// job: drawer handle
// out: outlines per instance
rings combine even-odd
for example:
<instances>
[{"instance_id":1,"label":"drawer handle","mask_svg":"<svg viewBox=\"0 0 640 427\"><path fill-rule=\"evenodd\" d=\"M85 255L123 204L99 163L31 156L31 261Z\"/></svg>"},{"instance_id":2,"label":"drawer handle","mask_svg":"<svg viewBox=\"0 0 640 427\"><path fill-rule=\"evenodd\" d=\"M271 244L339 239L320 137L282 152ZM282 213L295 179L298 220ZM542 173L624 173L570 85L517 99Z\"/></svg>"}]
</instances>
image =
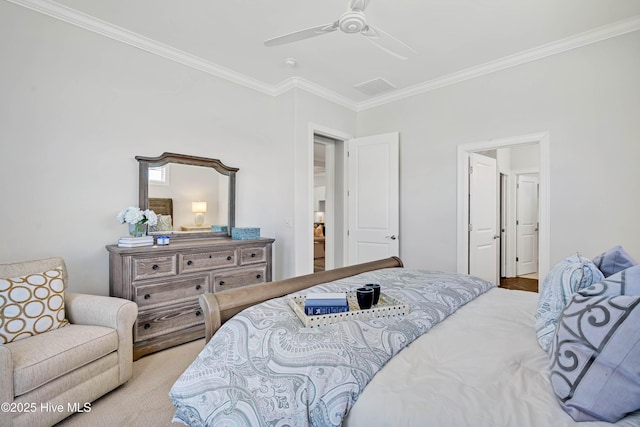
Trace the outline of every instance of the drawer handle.
<instances>
[{"instance_id":1,"label":"drawer handle","mask_svg":"<svg viewBox=\"0 0 640 427\"><path fill-rule=\"evenodd\" d=\"M152 265L152 270L158 270L159 266L157 264L153 264L155 265Z\"/></svg>"},{"instance_id":2,"label":"drawer handle","mask_svg":"<svg viewBox=\"0 0 640 427\"><path fill-rule=\"evenodd\" d=\"M225 284L225 282L224 281L220 281L219 284L220 286L224 286Z\"/></svg>"},{"instance_id":3,"label":"drawer handle","mask_svg":"<svg viewBox=\"0 0 640 427\"><path fill-rule=\"evenodd\" d=\"M187 262L187 266L188 264L189 266L193 264L193 261L192 260L188 260Z\"/></svg>"},{"instance_id":4,"label":"drawer handle","mask_svg":"<svg viewBox=\"0 0 640 427\"><path fill-rule=\"evenodd\" d=\"M201 315L201 312L200 311L196 311L195 314L197 317Z\"/></svg>"},{"instance_id":5,"label":"drawer handle","mask_svg":"<svg viewBox=\"0 0 640 427\"><path fill-rule=\"evenodd\" d=\"M232 256L228 256L227 259L228 261L232 260Z\"/></svg>"},{"instance_id":6,"label":"drawer handle","mask_svg":"<svg viewBox=\"0 0 640 427\"><path fill-rule=\"evenodd\" d=\"M151 295L149 294L145 294L144 297L144 299L150 299Z\"/></svg>"},{"instance_id":7,"label":"drawer handle","mask_svg":"<svg viewBox=\"0 0 640 427\"><path fill-rule=\"evenodd\" d=\"M257 254L253 253L251 255L252 258L256 257L256 255Z\"/></svg>"},{"instance_id":8,"label":"drawer handle","mask_svg":"<svg viewBox=\"0 0 640 427\"><path fill-rule=\"evenodd\" d=\"M261 274L257 274L256 278L259 279L262 277Z\"/></svg>"},{"instance_id":9,"label":"drawer handle","mask_svg":"<svg viewBox=\"0 0 640 427\"><path fill-rule=\"evenodd\" d=\"M201 285L197 285L196 288L196 290L200 290L201 289Z\"/></svg>"},{"instance_id":10,"label":"drawer handle","mask_svg":"<svg viewBox=\"0 0 640 427\"><path fill-rule=\"evenodd\" d=\"M150 328L152 326L148 323L147 322L144 326L145 331L146 330Z\"/></svg>"},{"instance_id":11,"label":"drawer handle","mask_svg":"<svg viewBox=\"0 0 640 427\"><path fill-rule=\"evenodd\" d=\"M209 255L210 260L212 257L212 255Z\"/></svg>"}]
</instances>

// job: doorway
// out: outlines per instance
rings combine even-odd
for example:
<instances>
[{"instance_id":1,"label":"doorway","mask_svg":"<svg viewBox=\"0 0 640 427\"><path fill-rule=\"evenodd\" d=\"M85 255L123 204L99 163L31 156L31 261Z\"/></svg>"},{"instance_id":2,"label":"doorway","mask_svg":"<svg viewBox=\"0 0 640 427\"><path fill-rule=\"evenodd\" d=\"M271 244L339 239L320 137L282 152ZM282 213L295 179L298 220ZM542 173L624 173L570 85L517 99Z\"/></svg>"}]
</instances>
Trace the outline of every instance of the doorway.
<instances>
[{"instance_id":1,"label":"doorway","mask_svg":"<svg viewBox=\"0 0 640 427\"><path fill-rule=\"evenodd\" d=\"M514 171L502 177L506 183L501 187L502 199L506 205L501 220L505 250L503 256L500 280L500 286L509 289L538 292L539 288L538 259L539 242L538 233L538 208L539 200L538 175L537 170L524 173ZM536 146L526 148L535 151Z\"/></svg>"},{"instance_id":2,"label":"doorway","mask_svg":"<svg viewBox=\"0 0 640 427\"><path fill-rule=\"evenodd\" d=\"M314 241L313 260L314 272L326 271L326 225L334 222L331 214L327 218L327 196L333 198L333 191L327 191L327 153L332 147L332 141L328 141L319 135L314 135L313 157L314 173L314 191L313 208L314 214L313 231ZM329 165L329 170L333 169L333 165ZM330 200L330 206L334 201ZM331 162L331 155L328 160ZM334 174L330 174L330 179L333 175Z\"/></svg>"},{"instance_id":3,"label":"doorway","mask_svg":"<svg viewBox=\"0 0 640 427\"><path fill-rule=\"evenodd\" d=\"M462 274L475 274L470 270L469 257L470 246L469 241L470 210L469 189L469 161L471 154L496 150L498 158L502 149L524 149L528 146L536 148L537 170L539 182L537 188L538 200L537 243L537 251L538 259L537 266L538 276L543 278L549 270L550 247L549 224L549 147L550 139L548 133L540 133L509 138L459 145L458 150L458 184L457 271ZM498 160L499 174L495 175L498 188L512 188L505 196L501 194L500 200L507 205L500 207L499 212L505 212L507 218L504 222L496 218L496 228L500 228L500 233L495 235L500 236L499 253L505 253L506 261L495 263L498 270L501 264L507 276L516 276L515 256L508 255L516 252L516 239L515 208L516 199L515 194L516 185L514 172L521 167L510 164L508 168L501 167L499 163L507 164ZM500 178L500 174L504 174L507 178ZM503 275L497 273L492 277L497 277Z\"/></svg>"},{"instance_id":4,"label":"doorway","mask_svg":"<svg viewBox=\"0 0 640 427\"><path fill-rule=\"evenodd\" d=\"M342 159L345 142L319 133L314 133L313 138L313 222L309 228L313 235L313 271L318 272L332 269L342 265L343 250L340 236L344 234L344 217L342 213L344 209L344 163Z\"/></svg>"}]
</instances>

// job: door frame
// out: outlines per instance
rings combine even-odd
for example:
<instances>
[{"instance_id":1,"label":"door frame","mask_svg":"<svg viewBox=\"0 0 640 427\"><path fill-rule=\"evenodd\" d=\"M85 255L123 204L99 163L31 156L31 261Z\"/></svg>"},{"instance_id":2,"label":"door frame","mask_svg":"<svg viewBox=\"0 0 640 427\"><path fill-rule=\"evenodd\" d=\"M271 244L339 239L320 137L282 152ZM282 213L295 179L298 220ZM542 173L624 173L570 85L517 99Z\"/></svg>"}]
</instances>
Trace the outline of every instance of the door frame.
<instances>
[{"instance_id":1,"label":"door frame","mask_svg":"<svg viewBox=\"0 0 640 427\"><path fill-rule=\"evenodd\" d=\"M327 227L325 227L325 252L324 256L325 262L325 270L335 269L336 221L335 202L336 194L335 190L336 184L335 179L336 175L335 164L335 159L336 145L334 142L324 141L324 135L315 133L313 137L318 136L323 139L315 139L313 144L319 144L324 146L326 163L325 166L325 208L323 222ZM314 193L315 191L315 174L314 176Z\"/></svg>"},{"instance_id":2,"label":"door frame","mask_svg":"<svg viewBox=\"0 0 640 427\"><path fill-rule=\"evenodd\" d=\"M304 203L304 208L295 214L295 232L300 235L296 241L302 243L308 255L302 263L305 267L302 269L296 269L296 275L313 273L313 247L314 243L312 229L314 221L313 202L314 204L314 183L313 146L316 134L344 142L354 138L349 134L345 132L315 123L309 122L308 126L307 141L307 166L308 185L306 193L306 203ZM334 209L334 222L340 221L344 224L348 217L346 200L342 200L344 208L341 213ZM334 233L334 246L342 245L342 254L346 254L347 246L346 235L340 236ZM345 169L344 174L348 174L346 162L346 153L343 153L343 164ZM346 189L346 182L342 182L341 185ZM345 265L344 258L341 265Z\"/></svg>"},{"instance_id":3,"label":"door frame","mask_svg":"<svg viewBox=\"0 0 640 427\"><path fill-rule=\"evenodd\" d=\"M516 224L516 207L517 203L516 188L518 175L525 174L535 174L539 176L539 168L526 168L524 169L516 169L503 172L506 177L507 184L504 189L504 195L506 199L506 205L505 236L502 236L503 241L501 243L505 245L504 261L504 277L510 278L516 276L516 255L517 251ZM539 243L537 248L540 249ZM540 201L538 196L538 204Z\"/></svg>"},{"instance_id":4,"label":"door frame","mask_svg":"<svg viewBox=\"0 0 640 427\"><path fill-rule=\"evenodd\" d=\"M468 240L469 206L468 193L469 189L468 176L468 165L469 153L538 143L539 149L539 229L538 252L538 273L541 281L550 269L550 136L548 132L537 133L499 139L462 144L457 146L457 272L461 274L468 274L469 244Z\"/></svg>"}]
</instances>

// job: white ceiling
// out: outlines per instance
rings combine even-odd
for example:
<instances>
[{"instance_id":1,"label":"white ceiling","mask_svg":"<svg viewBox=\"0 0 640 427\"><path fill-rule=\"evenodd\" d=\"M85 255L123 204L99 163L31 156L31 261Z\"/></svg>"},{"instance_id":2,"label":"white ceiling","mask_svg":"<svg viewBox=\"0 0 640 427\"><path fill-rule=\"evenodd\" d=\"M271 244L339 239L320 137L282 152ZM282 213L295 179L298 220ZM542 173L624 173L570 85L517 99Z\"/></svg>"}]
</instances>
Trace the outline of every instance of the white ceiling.
<instances>
[{"instance_id":1,"label":"white ceiling","mask_svg":"<svg viewBox=\"0 0 640 427\"><path fill-rule=\"evenodd\" d=\"M640 29L640 0L371 0L366 10L367 22L389 33L412 47L417 52L405 60L397 59L368 42L362 35L336 32L282 46L264 47L264 40L301 29L334 22L349 6L348 0L59 0L55 3L48 0L8 0L58 17L100 32L122 39L133 38L146 47L157 45L162 52L172 51L180 57L187 56L199 68L268 92L275 92L292 84L304 86L357 110L379 100L401 96L415 90L466 78L620 34ZM397 88L396 92L369 96L357 90L354 85L382 77ZM285 58L295 58L298 66L289 69L283 62Z\"/></svg>"}]
</instances>

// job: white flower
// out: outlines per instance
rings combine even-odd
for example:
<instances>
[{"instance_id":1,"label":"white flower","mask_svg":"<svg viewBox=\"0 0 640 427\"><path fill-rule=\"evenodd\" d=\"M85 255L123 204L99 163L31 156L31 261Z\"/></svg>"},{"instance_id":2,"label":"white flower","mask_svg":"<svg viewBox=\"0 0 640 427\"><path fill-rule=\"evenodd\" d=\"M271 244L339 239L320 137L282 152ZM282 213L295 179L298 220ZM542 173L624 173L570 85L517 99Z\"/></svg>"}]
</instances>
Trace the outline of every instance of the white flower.
<instances>
[{"instance_id":1,"label":"white flower","mask_svg":"<svg viewBox=\"0 0 640 427\"><path fill-rule=\"evenodd\" d=\"M117 218L120 223L136 224L138 223L142 224L147 223L150 225L157 225L157 216L154 211L148 209L144 211L137 207L130 206L130 207L124 209L118 213Z\"/></svg>"},{"instance_id":2,"label":"white flower","mask_svg":"<svg viewBox=\"0 0 640 427\"><path fill-rule=\"evenodd\" d=\"M147 221L148 225L149 225L153 226L157 224L158 218L154 211L149 209L144 210L144 215Z\"/></svg>"}]
</instances>

